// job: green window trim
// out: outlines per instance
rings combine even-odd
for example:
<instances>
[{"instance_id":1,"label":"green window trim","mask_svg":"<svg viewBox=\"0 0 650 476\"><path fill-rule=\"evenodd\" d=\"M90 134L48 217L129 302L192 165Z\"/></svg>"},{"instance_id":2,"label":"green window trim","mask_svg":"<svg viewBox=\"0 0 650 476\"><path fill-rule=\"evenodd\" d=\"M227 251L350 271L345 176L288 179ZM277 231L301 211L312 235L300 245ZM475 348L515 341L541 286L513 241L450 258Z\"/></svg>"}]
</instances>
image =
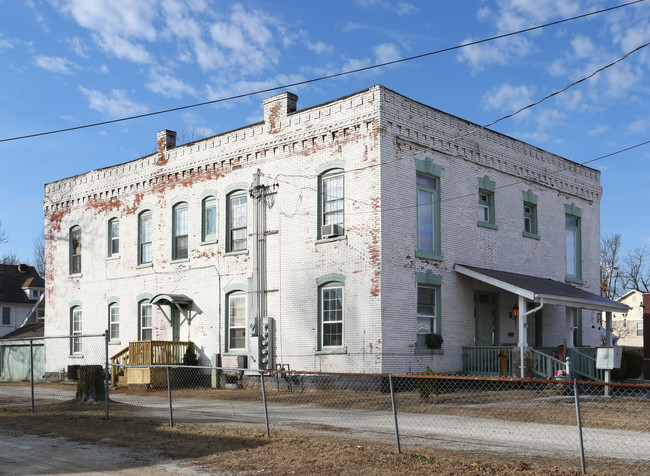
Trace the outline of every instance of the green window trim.
<instances>
[{"instance_id":1,"label":"green window trim","mask_svg":"<svg viewBox=\"0 0 650 476\"><path fill-rule=\"evenodd\" d=\"M565 220L566 250L565 254L566 266L566 281L575 284L584 284L582 277L582 255L581 222L582 210L573 204L565 206Z\"/></svg>"},{"instance_id":2,"label":"green window trim","mask_svg":"<svg viewBox=\"0 0 650 476\"><path fill-rule=\"evenodd\" d=\"M345 236L345 179L343 165L344 161L331 161L319 167L317 190L318 197L317 206L317 242L323 242L329 238L323 238L322 231L322 226L326 224L325 215L328 214L333 216L340 213L343 217L334 223L327 223L334 225L340 225L343 229L343 236ZM333 211L326 211L325 189L325 181L340 177L343 183L341 188L342 192L341 198L328 201L329 202L336 202L341 201L340 207Z\"/></svg>"},{"instance_id":3,"label":"green window trim","mask_svg":"<svg viewBox=\"0 0 650 476\"><path fill-rule=\"evenodd\" d=\"M430 157L423 160L415 159L416 177L416 226L417 248L415 254L416 258L430 259L442 261L441 242L441 217L440 190L442 166L433 163Z\"/></svg>"},{"instance_id":4,"label":"green window trim","mask_svg":"<svg viewBox=\"0 0 650 476\"><path fill-rule=\"evenodd\" d=\"M247 209L248 205L247 194L247 188L233 188L226 196L226 246L225 253L235 253L247 251L248 247L248 235L247 226L248 216ZM244 198L243 203L238 203L237 206L243 206L243 223L239 223L239 225L244 225L234 229L232 227L233 215L232 217L233 210L232 201L236 200ZM245 247L241 248L233 249L232 231L241 231L242 230L245 237L243 240ZM238 241L242 241L241 236Z\"/></svg>"},{"instance_id":5,"label":"green window trim","mask_svg":"<svg viewBox=\"0 0 650 476\"><path fill-rule=\"evenodd\" d=\"M416 331L416 346L414 352L417 355L441 354L445 351L441 348L430 348L426 343L428 339L434 340L434 335L442 336L441 325L441 294L442 276L435 274L430 269L426 272L416 272L416 281L417 285L416 290L418 298L417 302L416 317L416 321L433 319L433 332L430 334L421 334ZM420 291L434 290L434 302L433 317L429 314L420 313Z\"/></svg>"},{"instance_id":6,"label":"green window trim","mask_svg":"<svg viewBox=\"0 0 650 476\"><path fill-rule=\"evenodd\" d=\"M335 273L329 273L316 279L318 292L317 303L317 321L318 319L316 355L342 354L347 352L345 345L345 332L344 332L346 316L345 307L345 276ZM340 289L340 293L336 292L332 297L332 300L340 300L340 319L327 319L329 327L336 327L336 323L340 321L340 345L329 345L325 346L323 343L324 335L324 310L323 293L326 291L334 291ZM334 316L337 313L335 308L331 308L328 304L328 312L332 312ZM334 330L331 335L335 340L337 332Z\"/></svg>"}]
</instances>

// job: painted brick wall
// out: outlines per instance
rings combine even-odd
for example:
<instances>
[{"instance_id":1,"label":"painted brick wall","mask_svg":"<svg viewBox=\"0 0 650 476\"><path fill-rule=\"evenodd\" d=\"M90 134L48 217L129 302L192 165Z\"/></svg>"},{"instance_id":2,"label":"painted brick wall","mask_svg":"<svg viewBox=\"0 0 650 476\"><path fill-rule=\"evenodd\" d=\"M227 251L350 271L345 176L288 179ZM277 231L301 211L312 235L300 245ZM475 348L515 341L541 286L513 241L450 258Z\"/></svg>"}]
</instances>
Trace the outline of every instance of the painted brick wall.
<instances>
[{"instance_id":1,"label":"painted brick wall","mask_svg":"<svg viewBox=\"0 0 650 476\"><path fill-rule=\"evenodd\" d=\"M160 148L156 154L46 185L44 206L46 231L46 334L67 335L70 330L70 305L77 302L83 306L83 333L103 332L108 326L108 301L120 299L120 340L110 346L111 356L138 338L137 297L166 293L185 294L193 299L191 320L182 323L180 340L190 339L200 348L202 364L224 349L227 286L246 283L252 271L252 254L226 254L226 193L233 184L250 185L258 168L263 174L262 184L275 185L271 206L267 211L267 309L274 322L274 354L276 363L290 364L292 369L363 372L440 370L457 371L462 368L462 346L474 344L473 283L452 270L455 263L496 268L564 280L564 205L573 203L582 209L583 275L586 289L598 291L599 202L601 192L598 172L493 132L483 131L452 141L475 127L467 122L418 103L379 86L321 105L292 112L293 97L284 93L264 102L266 121L186 145ZM442 261L415 259L415 159L426 157L441 166L442 234ZM445 341L443 354L414 356L416 288L415 273L428 270L442 276L442 330ZM345 354L321 355L317 352L317 278L333 273L345 276ZM345 240L318 240L318 170L330 162L345 164ZM189 203L189 260L171 261L172 207L181 200ZM499 230L477 228L477 178L487 174L496 184L496 219ZM153 211L153 266L137 267L138 214L144 210ZM522 191L531 188L538 196L540 241L522 237ZM217 197L218 243L201 245L201 200L209 193ZM69 276L69 229L77 225L82 228L82 276ZM120 218L120 256L107 259L109 218ZM154 339L169 340L172 335L163 312L154 311ZM48 348L48 372L80 362ZM562 338L564 331L548 328L546 334L550 344ZM252 229L253 200L247 202L249 233ZM500 312L506 312L515 300L502 300ZM548 308L548 321L565 310ZM236 357L224 357L223 365L234 365ZM511 329L504 325L500 332L505 337Z\"/></svg>"}]
</instances>

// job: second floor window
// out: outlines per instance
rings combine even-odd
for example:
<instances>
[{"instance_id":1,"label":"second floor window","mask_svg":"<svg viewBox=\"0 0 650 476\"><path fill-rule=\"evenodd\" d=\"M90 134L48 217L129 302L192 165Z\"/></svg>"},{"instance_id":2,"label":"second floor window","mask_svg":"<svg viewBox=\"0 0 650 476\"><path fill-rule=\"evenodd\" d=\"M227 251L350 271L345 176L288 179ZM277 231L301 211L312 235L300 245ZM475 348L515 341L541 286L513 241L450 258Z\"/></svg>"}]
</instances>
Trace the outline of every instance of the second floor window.
<instances>
[{"instance_id":1,"label":"second floor window","mask_svg":"<svg viewBox=\"0 0 650 476\"><path fill-rule=\"evenodd\" d=\"M81 273L81 229L78 225L70 229L70 274L77 274Z\"/></svg>"},{"instance_id":2,"label":"second floor window","mask_svg":"<svg viewBox=\"0 0 650 476\"><path fill-rule=\"evenodd\" d=\"M580 218L576 216L566 215L565 218L566 240L566 274L568 279L581 280L581 247Z\"/></svg>"},{"instance_id":3,"label":"second floor window","mask_svg":"<svg viewBox=\"0 0 650 476\"><path fill-rule=\"evenodd\" d=\"M119 221L116 217L108 222L108 235L109 239L108 248L108 256L110 257L119 254Z\"/></svg>"},{"instance_id":4,"label":"second floor window","mask_svg":"<svg viewBox=\"0 0 650 476\"><path fill-rule=\"evenodd\" d=\"M229 249L226 251L241 251L247 249L247 228L246 195L239 194L229 197L228 229L229 237Z\"/></svg>"},{"instance_id":5,"label":"second floor window","mask_svg":"<svg viewBox=\"0 0 650 476\"><path fill-rule=\"evenodd\" d=\"M205 242L212 242L216 241L216 235L217 231L216 226L216 198L211 196L204 199L203 202L202 233L202 240Z\"/></svg>"},{"instance_id":6,"label":"second floor window","mask_svg":"<svg viewBox=\"0 0 650 476\"><path fill-rule=\"evenodd\" d=\"M148 211L140 214L139 218L138 253L139 264L151 263L152 259L152 213Z\"/></svg>"},{"instance_id":7,"label":"second floor window","mask_svg":"<svg viewBox=\"0 0 650 476\"><path fill-rule=\"evenodd\" d=\"M10 325L11 321L10 320L10 308L8 307L3 307L2 310L2 324L5 325Z\"/></svg>"},{"instance_id":8,"label":"second floor window","mask_svg":"<svg viewBox=\"0 0 650 476\"><path fill-rule=\"evenodd\" d=\"M184 259L188 258L188 208L187 203L180 203L173 208L173 250L172 254L173 259Z\"/></svg>"},{"instance_id":9,"label":"second floor window","mask_svg":"<svg viewBox=\"0 0 650 476\"><path fill-rule=\"evenodd\" d=\"M322 221L323 225L344 225L344 175L325 176L322 180L322 194L323 214Z\"/></svg>"}]
</instances>

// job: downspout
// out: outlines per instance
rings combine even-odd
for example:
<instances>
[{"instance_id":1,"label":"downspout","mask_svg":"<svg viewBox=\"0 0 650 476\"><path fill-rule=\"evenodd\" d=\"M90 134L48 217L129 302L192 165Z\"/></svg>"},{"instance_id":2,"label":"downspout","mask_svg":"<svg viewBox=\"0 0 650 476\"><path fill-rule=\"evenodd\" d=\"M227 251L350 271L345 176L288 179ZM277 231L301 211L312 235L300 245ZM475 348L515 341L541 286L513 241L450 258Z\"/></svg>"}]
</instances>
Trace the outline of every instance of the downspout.
<instances>
[{"instance_id":1,"label":"downspout","mask_svg":"<svg viewBox=\"0 0 650 476\"><path fill-rule=\"evenodd\" d=\"M39 306L44 299L45 295L44 291L40 296L38 300L31 309L27 316L22 322L19 327L23 327L32 316L37 310Z\"/></svg>"},{"instance_id":2,"label":"downspout","mask_svg":"<svg viewBox=\"0 0 650 476\"><path fill-rule=\"evenodd\" d=\"M526 347L528 346L526 329L527 325L527 316L540 310L544 305L543 297L541 297L539 306L522 313L520 310L519 331L520 362L520 376L523 380L525 371L524 364L524 352ZM519 298L518 306L521 311L525 306L525 301L524 297L520 295Z\"/></svg>"}]
</instances>

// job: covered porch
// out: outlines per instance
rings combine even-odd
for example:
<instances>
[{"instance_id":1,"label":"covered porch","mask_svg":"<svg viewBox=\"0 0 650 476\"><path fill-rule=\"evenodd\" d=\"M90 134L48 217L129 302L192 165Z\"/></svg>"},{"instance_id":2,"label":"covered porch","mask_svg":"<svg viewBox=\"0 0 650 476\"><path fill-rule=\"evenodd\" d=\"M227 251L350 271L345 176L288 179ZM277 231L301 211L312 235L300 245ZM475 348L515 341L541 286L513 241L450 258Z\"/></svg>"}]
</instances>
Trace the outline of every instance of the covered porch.
<instances>
[{"instance_id":1,"label":"covered porch","mask_svg":"<svg viewBox=\"0 0 650 476\"><path fill-rule=\"evenodd\" d=\"M468 375L541 378L551 378L558 375L604 381L608 376L601 370L596 369L596 347L602 345L612 347L611 312L627 312L627 306L559 281L510 272L457 264L454 270L461 275L471 278L473 283L475 332L474 346L463 346L463 372ZM604 343L600 336L600 318L598 313L605 313L606 318ZM583 311L590 313L591 317L583 316Z\"/></svg>"}]
</instances>

